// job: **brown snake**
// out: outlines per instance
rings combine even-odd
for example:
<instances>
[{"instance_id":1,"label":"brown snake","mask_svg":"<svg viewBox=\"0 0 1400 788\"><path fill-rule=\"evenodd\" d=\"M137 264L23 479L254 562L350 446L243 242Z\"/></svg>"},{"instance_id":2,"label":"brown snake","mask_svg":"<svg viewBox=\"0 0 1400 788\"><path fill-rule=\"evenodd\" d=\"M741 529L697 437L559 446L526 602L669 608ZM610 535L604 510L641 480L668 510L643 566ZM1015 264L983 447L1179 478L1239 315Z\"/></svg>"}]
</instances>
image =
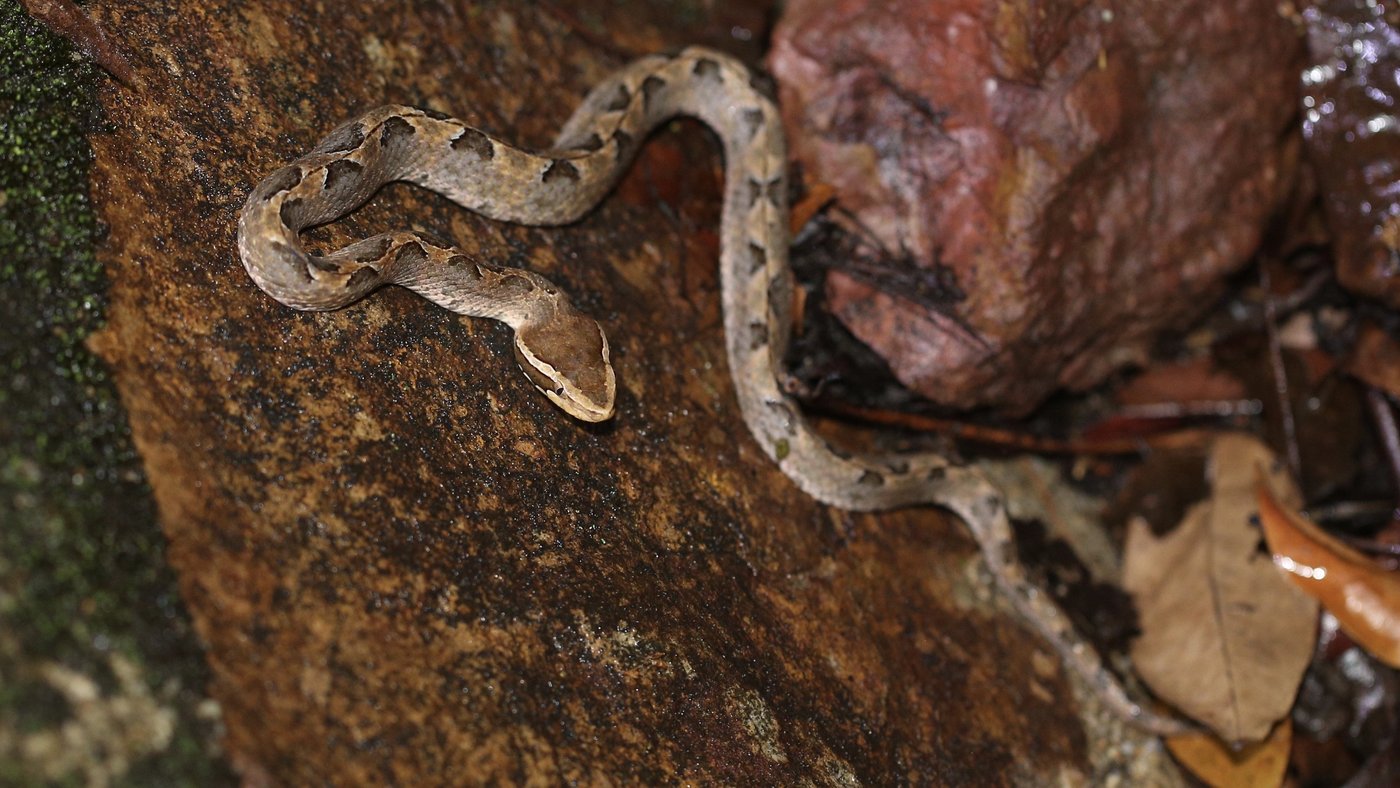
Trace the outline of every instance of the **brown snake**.
<instances>
[{"instance_id":1,"label":"brown snake","mask_svg":"<svg viewBox=\"0 0 1400 788\"><path fill-rule=\"evenodd\" d=\"M792 278L788 263L787 156L776 104L753 86L752 72L727 54L692 47L674 56L646 56L619 70L592 90L545 153L527 153L447 116L404 106L381 106L331 132L311 153L266 177L250 194L240 216L238 239L243 264L257 285L284 305L308 311L343 307L386 283L402 285L457 313L500 320L514 329L514 350L522 370L549 399L580 420L602 421L613 414L615 381L606 338L596 322L576 311L559 289L535 273L480 263L459 250L412 231L380 234L322 256L309 253L298 238L301 230L335 220L364 204L384 183L410 181L495 220L534 225L562 225L579 219L606 196L652 128L677 115L695 116L712 128L723 142L726 167L720 254L722 302L728 360L743 418L763 451L805 492L827 504L862 512L931 503L949 509L966 521L1001 589L1112 710L1145 729L1165 734L1183 731L1181 722L1151 713L1135 703L1054 603L1028 581L1018 560L1002 494L977 470L933 453L861 457L837 449L812 430L778 380L790 333Z\"/></svg>"}]
</instances>

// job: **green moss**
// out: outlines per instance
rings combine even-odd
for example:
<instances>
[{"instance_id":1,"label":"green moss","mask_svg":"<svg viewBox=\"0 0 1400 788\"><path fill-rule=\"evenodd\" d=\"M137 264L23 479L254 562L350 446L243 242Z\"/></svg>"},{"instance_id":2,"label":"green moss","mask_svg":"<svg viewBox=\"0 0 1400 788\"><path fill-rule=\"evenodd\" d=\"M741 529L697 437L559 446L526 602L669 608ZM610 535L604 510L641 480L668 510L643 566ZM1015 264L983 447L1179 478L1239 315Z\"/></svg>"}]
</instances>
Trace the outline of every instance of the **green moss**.
<instances>
[{"instance_id":1,"label":"green moss","mask_svg":"<svg viewBox=\"0 0 1400 788\"><path fill-rule=\"evenodd\" d=\"M230 783L224 764L212 755L213 725L195 715L208 677L204 661L164 559L164 543L119 403L104 369L82 344L102 320L105 280L93 252L101 233L86 196L91 153L85 137L101 121L93 89L105 77L75 54L73 48L26 15L16 0L0 0L0 784L32 783L43 777L44 765L19 756L19 742L76 718L45 666L60 665L96 684L104 697L130 697L133 689L113 672L114 657L133 667L153 704L174 713L175 740L155 745L130 744L131 770L96 757L73 768L59 782L81 783L104 769L126 784Z\"/></svg>"}]
</instances>

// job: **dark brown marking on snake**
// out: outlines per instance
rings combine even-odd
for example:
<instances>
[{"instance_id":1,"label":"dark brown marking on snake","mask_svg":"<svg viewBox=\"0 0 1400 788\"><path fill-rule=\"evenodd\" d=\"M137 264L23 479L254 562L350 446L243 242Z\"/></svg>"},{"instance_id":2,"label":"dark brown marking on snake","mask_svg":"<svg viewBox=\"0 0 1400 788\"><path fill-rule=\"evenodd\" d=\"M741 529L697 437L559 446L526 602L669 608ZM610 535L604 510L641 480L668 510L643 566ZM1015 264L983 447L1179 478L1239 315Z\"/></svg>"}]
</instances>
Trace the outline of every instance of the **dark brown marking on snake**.
<instances>
[{"instance_id":1,"label":"dark brown marking on snake","mask_svg":"<svg viewBox=\"0 0 1400 788\"><path fill-rule=\"evenodd\" d=\"M439 121L446 121L451 120L451 116L443 112L426 108L422 108L421 111L426 117Z\"/></svg>"},{"instance_id":2,"label":"dark brown marking on snake","mask_svg":"<svg viewBox=\"0 0 1400 788\"><path fill-rule=\"evenodd\" d=\"M395 264L399 266L412 267L420 264L428 259L428 255L422 244L417 240L404 243L395 254Z\"/></svg>"},{"instance_id":3,"label":"dark brown marking on snake","mask_svg":"<svg viewBox=\"0 0 1400 788\"><path fill-rule=\"evenodd\" d=\"M746 182L747 195L745 199L746 205L750 209L755 205L760 197L764 195L765 191L764 186L761 182L750 177Z\"/></svg>"},{"instance_id":4,"label":"dark brown marking on snake","mask_svg":"<svg viewBox=\"0 0 1400 788\"><path fill-rule=\"evenodd\" d=\"M387 148L416 134L416 128L406 120L398 116L389 118L381 124L379 139L381 148Z\"/></svg>"},{"instance_id":5,"label":"dark brown marking on snake","mask_svg":"<svg viewBox=\"0 0 1400 788\"><path fill-rule=\"evenodd\" d=\"M365 139L365 132L360 123L354 122L338 128L321 141L313 150L312 154L324 154L344 152L353 150L362 145Z\"/></svg>"},{"instance_id":6,"label":"dark brown marking on snake","mask_svg":"<svg viewBox=\"0 0 1400 788\"><path fill-rule=\"evenodd\" d=\"M764 112L760 108L744 109L740 114L740 118L746 133L746 141L751 141L762 128L765 121Z\"/></svg>"},{"instance_id":7,"label":"dark brown marking on snake","mask_svg":"<svg viewBox=\"0 0 1400 788\"><path fill-rule=\"evenodd\" d=\"M910 467L908 462L903 460L888 460L886 464L887 469L894 474L901 475L908 473Z\"/></svg>"},{"instance_id":8,"label":"dark brown marking on snake","mask_svg":"<svg viewBox=\"0 0 1400 788\"><path fill-rule=\"evenodd\" d=\"M866 486L883 486L885 482L885 477L878 472L872 469L865 469L857 480L858 484Z\"/></svg>"},{"instance_id":9,"label":"dark brown marking on snake","mask_svg":"<svg viewBox=\"0 0 1400 788\"><path fill-rule=\"evenodd\" d=\"M757 274L766 269L768 258L766 250L764 247L754 242L750 242L749 248L751 259L751 274Z\"/></svg>"},{"instance_id":10,"label":"dark brown marking on snake","mask_svg":"<svg viewBox=\"0 0 1400 788\"><path fill-rule=\"evenodd\" d=\"M341 267L335 261L325 258L311 255L308 259L308 265L315 268L320 271L331 273L341 273Z\"/></svg>"},{"instance_id":11,"label":"dark brown marking on snake","mask_svg":"<svg viewBox=\"0 0 1400 788\"><path fill-rule=\"evenodd\" d=\"M527 294L535 289L534 283L524 276L507 272L500 279L496 286L501 293L509 297L515 297Z\"/></svg>"},{"instance_id":12,"label":"dark brown marking on snake","mask_svg":"<svg viewBox=\"0 0 1400 788\"><path fill-rule=\"evenodd\" d=\"M925 475L925 479L928 481L936 481L941 480L947 476L947 470L946 466L939 465L929 468Z\"/></svg>"},{"instance_id":13,"label":"dark brown marking on snake","mask_svg":"<svg viewBox=\"0 0 1400 788\"><path fill-rule=\"evenodd\" d=\"M478 282L482 279L482 273L480 269L468 256L457 254L447 258L446 265L457 270L467 281Z\"/></svg>"},{"instance_id":14,"label":"dark brown marking on snake","mask_svg":"<svg viewBox=\"0 0 1400 788\"><path fill-rule=\"evenodd\" d=\"M782 179L780 178L770 181L760 181L749 177L746 183L748 208L752 209L757 203L760 198L764 198L775 208L780 205Z\"/></svg>"},{"instance_id":15,"label":"dark brown marking on snake","mask_svg":"<svg viewBox=\"0 0 1400 788\"><path fill-rule=\"evenodd\" d=\"M718 81L722 81L719 65L716 61L708 58L698 58L695 63L692 70L693 74L700 78Z\"/></svg>"},{"instance_id":16,"label":"dark brown marking on snake","mask_svg":"<svg viewBox=\"0 0 1400 788\"><path fill-rule=\"evenodd\" d=\"M614 94L608 102L603 108L604 111L612 112L621 111L626 109L631 100L631 95L625 85L619 84Z\"/></svg>"},{"instance_id":17,"label":"dark brown marking on snake","mask_svg":"<svg viewBox=\"0 0 1400 788\"><path fill-rule=\"evenodd\" d=\"M756 350L767 344L769 335L768 331L768 327L766 323L756 321L749 324L749 328L751 337L750 342L750 349Z\"/></svg>"},{"instance_id":18,"label":"dark brown marking on snake","mask_svg":"<svg viewBox=\"0 0 1400 788\"><path fill-rule=\"evenodd\" d=\"M294 230L300 230L302 226L300 219L300 212L305 202L300 198L291 198L283 202L279 210L279 218L285 226Z\"/></svg>"},{"instance_id":19,"label":"dark brown marking on snake","mask_svg":"<svg viewBox=\"0 0 1400 788\"><path fill-rule=\"evenodd\" d=\"M592 133L582 142L576 146L577 150L592 152L601 149L604 143L601 137L596 133Z\"/></svg>"},{"instance_id":20,"label":"dark brown marking on snake","mask_svg":"<svg viewBox=\"0 0 1400 788\"><path fill-rule=\"evenodd\" d=\"M302 180L303 175L300 169L294 165L282 168L272 175L260 185L259 189L264 200L270 199L276 195L292 188Z\"/></svg>"},{"instance_id":21,"label":"dark brown marking on snake","mask_svg":"<svg viewBox=\"0 0 1400 788\"><path fill-rule=\"evenodd\" d=\"M364 167L359 163L349 159L339 159L327 165L324 185L325 189L329 191L340 185L348 179L352 181L350 188L354 188L353 180L357 180Z\"/></svg>"},{"instance_id":22,"label":"dark brown marking on snake","mask_svg":"<svg viewBox=\"0 0 1400 788\"><path fill-rule=\"evenodd\" d=\"M780 177L766 183L765 188L765 195L770 203L775 207L782 206L784 195L782 189L783 183Z\"/></svg>"},{"instance_id":23,"label":"dark brown marking on snake","mask_svg":"<svg viewBox=\"0 0 1400 788\"><path fill-rule=\"evenodd\" d=\"M577 168L572 162L565 160L553 160L542 174L542 182L547 184L559 180L564 180L576 182L580 179L580 174Z\"/></svg>"},{"instance_id":24,"label":"dark brown marking on snake","mask_svg":"<svg viewBox=\"0 0 1400 788\"><path fill-rule=\"evenodd\" d=\"M379 272L373 268L366 266L354 272L349 278L346 285L347 289L356 290L368 281L377 279Z\"/></svg>"},{"instance_id":25,"label":"dark brown marking on snake","mask_svg":"<svg viewBox=\"0 0 1400 788\"><path fill-rule=\"evenodd\" d=\"M634 139L632 135L622 130L616 130L613 135L613 140L616 142L617 160L620 161L626 158L630 155L634 143Z\"/></svg>"},{"instance_id":26,"label":"dark brown marking on snake","mask_svg":"<svg viewBox=\"0 0 1400 788\"><path fill-rule=\"evenodd\" d=\"M665 80L655 75L649 75L643 81L641 86L643 97L644 107L650 109L652 100L657 93L666 87Z\"/></svg>"},{"instance_id":27,"label":"dark brown marking on snake","mask_svg":"<svg viewBox=\"0 0 1400 788\"><path fill-rule=\"evenodd\" d=\"M486 134L476 129L467 127L463 129L461 134L452 140L450 144L453 150L467 150L476 154L479 159L485 161L493 158L495 151L493 142Z\"/></svg>"},{"instance_id":28,"label":"dark brown marking on snake","mask_svg":"<svg viewBox=\"0 0 1400 788\"><path fill-rule=\"evenodd\" d=\"M461 269L462 279L470 281L482 281L482 267L461 255L455 255L448 259L447 265Z\"/></svg>"},{"instance_id":29,"label":"dark brown marking on snake","mask_svg":"<svg viewBox=\"0 0 1400 788\"><path fill-rule=\"evenodd\" d=\"M356 250L353 257L355 261L366 263L376 261L383 257L388 250L392 243L392 238L384 236L363 242L364 248Z\"/></svg>"}]
</instances>

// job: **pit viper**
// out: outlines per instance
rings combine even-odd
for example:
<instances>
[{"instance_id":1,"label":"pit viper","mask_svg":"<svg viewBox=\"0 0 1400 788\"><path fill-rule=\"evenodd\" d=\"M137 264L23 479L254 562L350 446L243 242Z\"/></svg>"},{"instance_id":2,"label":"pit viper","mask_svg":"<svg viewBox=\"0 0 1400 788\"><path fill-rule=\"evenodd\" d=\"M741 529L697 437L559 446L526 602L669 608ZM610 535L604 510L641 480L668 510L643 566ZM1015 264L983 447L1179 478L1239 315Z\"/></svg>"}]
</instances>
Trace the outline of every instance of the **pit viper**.
<instances>
[{"instance_id":1,"label":"pit viper","mask_svg":"<svg viewBox=\"0 0 1400 788\"><path fill-rule=\"evenodd\" d=\"M594 422L612 417L617 386L607 339L599 324L575 309L560 288L533 272L486 263L423 233L403 231L380 234L323 255L309 253L299 238L301 230L333 221L356 209L389 181L406 181L442 194L462 206L495 220L541 226L574 223L604 198L654 128L677 115L694 116L714 130L723 144L725 171L720 247L721 293L727 358L742 417L757 444L800 489L826 504L863 512L930 503L951 510L966 523L998 585L1023 615L1112 710L1146 730L1164 734L1183 731L1182 723L1139 706L1052 601L1029 581L1018 559L1003 495L978 469L935 453L872 456L845 452L814 431L779 380L791 330L793 278L789 265L787 154L780 112L745 65L720 52L694 46L674 55L643 56L594 86L546 152L530 153L439 112L394 105L374 109L332 131L308 154L271 173L251 191L239 216L238 245L244 267L260 289L290 308L327 311L348 305L385 283L403 286L458 314L501 320L515 332L512 344L520 368L547 398L577 419Z\"/></svg>"}]
</instances>

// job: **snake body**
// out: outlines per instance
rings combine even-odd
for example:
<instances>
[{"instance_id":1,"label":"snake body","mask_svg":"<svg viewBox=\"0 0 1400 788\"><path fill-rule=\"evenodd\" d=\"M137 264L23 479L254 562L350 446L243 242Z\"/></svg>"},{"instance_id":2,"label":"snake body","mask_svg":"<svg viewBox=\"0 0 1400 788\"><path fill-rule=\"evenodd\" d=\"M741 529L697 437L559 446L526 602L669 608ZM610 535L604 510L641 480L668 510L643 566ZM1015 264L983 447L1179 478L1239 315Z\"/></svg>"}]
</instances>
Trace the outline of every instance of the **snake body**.
<instances>
[{"instance_id":1,"label":"snake body","mask_svg":"<svg viewBox=\"0 0 1400 788\"><path fill-rule=\"evenodd\" d=\"M445 115L403 106L383 106L337 128L309 154L272 173L252 191L240 215L238 241L243 264L257 285L277 300L296 309L325 310L343 307L385 283L402 285L457 313L500 320L514 328L516 358L532 382L552 401L579 419L597 422L612 416L615 386L606 337L596 322L576 311L559 288L532 272L481 263L452 247L413 231L381 234L319 257L305 250L299 231L340 217L360 206L383 184L398 180L424 186L492 219L534 225L562 225L577 220L607 195L651 129L677 115L690 115L709 125L723 142L726 169L720 245L721 293L728 360L743 418L762 450L806 493L827 504L862 512L931 503L952 510L968 524L995 579L1020 612L1115 712L1156 733L1178 733L1182 724L1147 711L1133 701L1059 609L1028 580L1015 554L1013 535L1001 494L979 471L935 453L867 457L845 452L815 433L778 380L790 333L793 279L788 263L787 152L778 110L743 64L717 51L693 47L672 56L644 56L606 78L589 93L546 153L528 153Z\"/></svg>"}]
</instances>

